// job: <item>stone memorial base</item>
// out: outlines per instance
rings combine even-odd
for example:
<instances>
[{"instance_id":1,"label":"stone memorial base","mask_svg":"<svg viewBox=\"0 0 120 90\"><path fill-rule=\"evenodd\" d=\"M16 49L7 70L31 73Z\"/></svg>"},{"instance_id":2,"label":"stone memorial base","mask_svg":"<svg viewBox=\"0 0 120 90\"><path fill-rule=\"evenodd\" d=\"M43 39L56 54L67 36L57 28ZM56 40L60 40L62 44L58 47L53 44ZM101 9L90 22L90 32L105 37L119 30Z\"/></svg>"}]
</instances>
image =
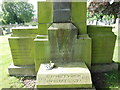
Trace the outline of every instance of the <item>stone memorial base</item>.
<instances>
[{"instance_id":1,"label":"stone memorial base","mask_svg":"<svg viewBox=\"0 0 120 90\"><path fill-rule=\"evenodd\" d=\"M35 71L34 65L22 66L16 66L12 64L8 67L8 69L9 75L22 76L36 76L37 73Z\"/></svg>"},{"instance_id":2,"label":"stone memorial base","mask_svg":"<svg viewBox=\"0 0 120 90\"><path fill-rule=\"evenodd\" d=\"M92 84L91 75L89 70L85 64L86 63L81 63L80 61L80 65L78 65L74 67L75 66L71 64L72 66L69 65L65 67L66 66L62 67L60 66L59 68L59 66L54 68L51 70L46 70L45 65L47 64L41 64L41 65L37 74L37 79L36 88L92 88Z\"/></svg>"}]
</instances>

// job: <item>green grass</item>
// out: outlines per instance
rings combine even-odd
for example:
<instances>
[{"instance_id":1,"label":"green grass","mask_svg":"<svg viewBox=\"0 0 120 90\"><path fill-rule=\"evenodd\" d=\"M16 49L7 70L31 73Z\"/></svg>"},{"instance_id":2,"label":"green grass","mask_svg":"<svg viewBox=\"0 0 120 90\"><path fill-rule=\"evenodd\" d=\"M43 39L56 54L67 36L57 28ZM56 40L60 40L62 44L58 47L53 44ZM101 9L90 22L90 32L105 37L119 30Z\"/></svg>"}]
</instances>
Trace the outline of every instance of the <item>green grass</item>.
<instances>
[{"instance_id":1,"label":"green grass","mask_svg":"<svg viewBox=\"0 0 120 90\"><path fill-rule=\"evenodd\" d=\"M118 76L120 75L120 72L113 70L115 71L112 71L105 73L106 82L105 80L106 84L106 88L120 88L120 83L118 82L120 79Z\"/></svg>"},{"instance_id":2,"label":"green grass","mask_svg":"<svg viewBox=\"0 0 120 90\"><path fill-rule=\"evenodd\" d=\"M8 69L7 69L10 64L12 63L12 59L10 50L8 42L8 39L9 35L6 36L2 37L4 36L0 36L0 89L1 90L1 88L20 88L25 86L20 82L20 78L15 77L13 76L9 76L8 71Z\"/></svg>"}]
</instances>

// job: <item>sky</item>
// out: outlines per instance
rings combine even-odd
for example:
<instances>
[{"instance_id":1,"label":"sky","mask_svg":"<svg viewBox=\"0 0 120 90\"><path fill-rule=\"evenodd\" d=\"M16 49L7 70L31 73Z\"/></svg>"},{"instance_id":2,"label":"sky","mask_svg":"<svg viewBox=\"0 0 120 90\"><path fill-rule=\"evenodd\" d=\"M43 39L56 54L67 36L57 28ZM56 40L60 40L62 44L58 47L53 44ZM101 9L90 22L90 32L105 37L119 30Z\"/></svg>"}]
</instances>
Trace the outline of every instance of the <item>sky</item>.
<instances>
[{"instance_id":1,"label":"sky","mask_svg":"<svg viewBox=\"0 0 120 90\"><path fill-rule=\"evenodd\" d=\"M39 0L28 0L29 3L33 4L35 12L36 16L37 14L37 1Z\"/></svg>"}]
</instances>

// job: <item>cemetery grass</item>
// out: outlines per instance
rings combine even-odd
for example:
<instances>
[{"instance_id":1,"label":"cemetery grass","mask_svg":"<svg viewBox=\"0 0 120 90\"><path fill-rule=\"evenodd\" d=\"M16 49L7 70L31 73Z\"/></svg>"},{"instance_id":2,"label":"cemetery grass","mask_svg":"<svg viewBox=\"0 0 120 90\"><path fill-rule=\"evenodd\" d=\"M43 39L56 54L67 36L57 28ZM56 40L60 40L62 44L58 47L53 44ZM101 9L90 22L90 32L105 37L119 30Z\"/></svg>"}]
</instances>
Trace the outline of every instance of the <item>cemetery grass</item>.
<instances>
[{"instance_id":1,"label":"cemetery grass","mask_svg":"<svg viewBox=\"0 0 120 90\"><path fill-rule=\"evenodd\" d=\"M3 88L27 88L25 87L29 88L34 87L35 83L35 77L21 77L9 76L8 71L7 69L10 64L12 63L12 59L10 50L8 42L8 39L7 38L11 35L6 35L8 36L0 36L0 89ZM120 76L120 70L119 72L117 71L109 71L111 72L101 73L92 73L92 77L94 86L97 88L120 88L120 83L117 82L120 81L120 78L117 76ZM117 56L118 52L116 51L115 50L115 55ZM118 57L115 57L113 58L118 59ZM118 45L117 48L118 50ZM120 62L119 65L120 67Z\"/></svg>"},{"instance_id":2,"label":"cemetery grass","mask_svg":"<svg viewBox=\"0 0 120 90\"><path fill-rule=\"evenodd\" d=\"M3 88L20 88L25 86L20 82L20 78L12 76L9 76L8 73L8 69L7 71L8 66L12 63L12 59L9 47L7 37L11 36L9 35L6 36L2 37L4 36L0 36L0 89Z\"/></svg>"}]
</instances>

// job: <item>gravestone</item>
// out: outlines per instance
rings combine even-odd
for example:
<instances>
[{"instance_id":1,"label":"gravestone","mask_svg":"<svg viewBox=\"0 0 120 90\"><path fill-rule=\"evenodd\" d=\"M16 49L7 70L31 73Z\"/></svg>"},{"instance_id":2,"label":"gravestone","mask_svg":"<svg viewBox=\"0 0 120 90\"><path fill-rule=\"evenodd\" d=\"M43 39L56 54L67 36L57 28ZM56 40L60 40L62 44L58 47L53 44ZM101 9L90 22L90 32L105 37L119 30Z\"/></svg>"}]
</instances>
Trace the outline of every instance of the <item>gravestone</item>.
<instances>
[{"instance_id":1,"label":"gravestone","mask_svg":"<svg viewBox=\"0 0 120 90\"><path fill-rule=\"evenodd\" d=\"M94 26L87 26L86 23L87 3L85 2L75 2L71 0L67 0L67 2L64 2L64 0L52 0L54 1L48 0L42 0L38 1L38 27L36 28L16 28L12 29L12 35L9 39L9 43L13 60L13 63L8 69L10 75L34 76L37 76L36 87L39 88L92 88L92 79L90 71L93 66L93 65L102 64L110 66L112 62L113 51L114 49L116 37L112 31L112 27ZM104 67L102 68L94 68L99 71L103 69L104 69Z\"/></svg>"},{"instance_id":2,"label":"gravestone","mask_svg":"<svg viewBox=\"0 0 120 90\"><path fill-rule=\"evenodd\" d=\"M41 25L52 22L51 26L45 31L49 33L47 33L38 35L37 36L34 40L35 44L35 68L38 73L37 74L37 80L36 87L39 88L59 88L63 87L64 88L66 87L75 88L79 87L84 88L92 88L92 84L91 75L88 66L90 69L91 65L91 40L87 34L86 31L86 16L83 15L86 15L86 2L80 2L76 3L72 2L66 2L62 1L56 2L56 0L54 0L54 2L41 1L39 5L43 6L45 5L50 8L45 8L38 7L39 11L43 11L45 15L41 16L40 15L41 19L39 24ZM43 20L42 21L42 17L45 17L48 13L48 11L52 17L53 15L53 19ZM78 20L77 12L79 9L82 13L78 13L78 15L84 16ZM56 66L52 68L49 63L51 60L55 65ZM46 11L44 10L47 9Z\"/></svg>"},{"instance_id":3,"label":"gravestone","mask_svg":"<svg viewBox=\"0 0 120 90\"><path fill-rule=\"evenodd\" d=\"M24 28L26 27L22 28L23 27L19 28L13 28L12 31L13 35L12 36L8 38L11 51L13 62L13 63L8 69L10 75L36 75L35 69L34 66L34 45L33 41L35 37L38 33L37 28Z\"/></svg>"},{"instance_id":4,"label":"gravestone","mask_svg":"<svg viewBox=\"0 0 120 90\"><path fill-rule=\"evenodd\" d=\"M3 30L4 29L0 28L0 35L3 35Z\"/></svg>"}]
</instances>

